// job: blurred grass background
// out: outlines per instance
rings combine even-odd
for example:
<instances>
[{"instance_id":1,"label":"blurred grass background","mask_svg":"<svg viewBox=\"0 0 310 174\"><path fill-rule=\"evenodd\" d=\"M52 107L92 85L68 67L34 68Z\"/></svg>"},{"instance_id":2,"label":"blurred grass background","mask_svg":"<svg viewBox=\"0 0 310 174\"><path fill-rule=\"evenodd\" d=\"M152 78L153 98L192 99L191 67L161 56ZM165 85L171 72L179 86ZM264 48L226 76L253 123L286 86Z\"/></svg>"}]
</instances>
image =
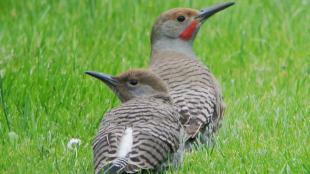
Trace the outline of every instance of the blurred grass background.
<instances>
[{"instance_id":1,"label":"blurred grass background","mask_svg":"<svg viewBox=\"0 0 310 174\"><path fill-rule=\"evenodd\" d=\"M198 9L222 2L217 0L174 1L149 1L145 0L131 1L87 0L83 1L71 0L29 0L25 1L11 0L0 0L0 173L93 173L91 143L103 113L119 103L112 93L97 81L85 76L83 72L87 70L94 70L114 74L136 67L147 67L150 50L149 38L152 25L158 15L165 10L176 7L190 7ZM218 134L216 145L212 148L203 148L186 156L184 165L177 171L169 171L174 173L310 173L310 55L310 0L236 0L236 5L216 15L204 24L195 43L195 49L198 55L209 67L219 80L224 92L227 109L222 127ZM72 138L79 138L82 142L81 146L72 151L67 148L67 142Z\"/></svg>"}]
</instances>

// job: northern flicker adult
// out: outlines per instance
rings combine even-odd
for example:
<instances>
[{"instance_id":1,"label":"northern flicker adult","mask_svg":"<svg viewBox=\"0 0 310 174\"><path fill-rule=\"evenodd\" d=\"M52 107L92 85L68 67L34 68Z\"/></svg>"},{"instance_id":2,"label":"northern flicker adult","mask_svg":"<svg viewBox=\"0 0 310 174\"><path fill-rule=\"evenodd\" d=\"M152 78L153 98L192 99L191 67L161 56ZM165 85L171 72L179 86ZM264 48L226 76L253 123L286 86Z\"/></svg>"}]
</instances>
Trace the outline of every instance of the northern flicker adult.
<instances>
[{"instance_id":1,"label":"northern flicker adult","mask_svg":"<svg viewBox=\"0 0 310 174\"><path fill-rule=\"evenodd\" d=\"M115 77L95 72L85 72L88 74L101 80L115 92L119 99L123 102L121 106L113 109L106 113L102 121L98 132L93 142L93 149L95 172L100 174L103 169L105 173L131 173L138 172L142 170L156 170L161 169L169 163L174 166L178 166L182 160L182 136L183 128L179 120L180 115L172 103L167 91L166 84L158 77L155 74L145 70L132 70Z\"/></svg>"},{"instance_id":2,"label":"northern flicker adult","mask_svg":"<svg viewBox=\"0 0 310 174\"><path fill-rule=\"evenodd\" d=\"M219 127L224 111L224 104L220 88L216 79L205 65L197 59L193 49L193 43L201 25L210 17L216 13L234 4L235 3L229 2L199 11L187 8L177 8L169 10L158 17L152 29L151 38L151 52L150 69L162 78L168 84L169 94L172 98L174 103L179 107L179 112L181 115L181 123L185 126L186 131L190 138L188 145L199 140L203 143L207 144L212 142L212 136Z\"/></svg>"}]
</instances>

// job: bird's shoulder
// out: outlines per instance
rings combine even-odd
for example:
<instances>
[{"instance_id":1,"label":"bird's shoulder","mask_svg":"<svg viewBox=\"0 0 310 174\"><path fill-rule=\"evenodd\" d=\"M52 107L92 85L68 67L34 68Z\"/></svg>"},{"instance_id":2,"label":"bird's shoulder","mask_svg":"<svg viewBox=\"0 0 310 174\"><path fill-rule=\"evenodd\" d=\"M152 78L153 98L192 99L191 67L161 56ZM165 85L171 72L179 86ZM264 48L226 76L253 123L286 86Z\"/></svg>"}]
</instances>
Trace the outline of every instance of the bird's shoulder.
<instances>
[{"instance_id":1,"label":"bird's shoulder","mask_svg":"<svg viewBox=\"0 0 310 174\"><path fill-rule=\"evenodd\" d=\"M139 117L146 119L149 119L154 118L152 119L161 118L165 116L167 117L163 118L164 119L178 119L179 117L178 112L172 101L172 100L169 96L161 94L157 94L159 95L155 95L147 97L140 97L132 99L124 103L117 107L112 109L104 114L102 122L115 122L122 121L122 119L125 119L130 120L130 119L134 120L134 118ZM149 115L149 117L146 116Z\"/></svg>"}]
</instances>

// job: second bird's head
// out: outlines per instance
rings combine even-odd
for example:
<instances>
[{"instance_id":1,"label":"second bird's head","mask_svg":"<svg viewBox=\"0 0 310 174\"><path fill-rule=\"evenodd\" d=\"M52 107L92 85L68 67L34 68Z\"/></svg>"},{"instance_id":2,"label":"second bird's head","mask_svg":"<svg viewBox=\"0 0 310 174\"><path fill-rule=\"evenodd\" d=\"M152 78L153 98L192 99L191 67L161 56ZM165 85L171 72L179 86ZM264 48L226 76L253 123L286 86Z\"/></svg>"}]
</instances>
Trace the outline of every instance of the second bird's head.
<instances>
[{"instance_id":1,"label":"second bird's head","mask_svg":"<svg viewBox=\"0 0 310 174\"><path fill-rule=\"evenodd\" d=\"M202 24L210 17L216 13L229 7L233 5L233 2L229 2L221 4L215 6L198 11L194 9L186 8L177 8L169 10L160 15L157 19L153 27L151 36L151 40L152 44L159 40L169 40L174 39L193 42L197 33L199 29L201 24Z\"/></svg>"},{"instance_id":2,"label":"second bird's head","mask_svg":"<svg viewBox=\"0 0 310 174\"><path fill-rule=\"evenodd\" d=\"M117 76L113 76L101 73L89 71L85 72L85 73L98 79L105 83L118 97L122 102L125 102L133 98L137 97L141 97L150 96L158 94L167 94L168 92L166 86L166 84L157 76L153 73L149 71L145 70L141 70L137 69L138 70L131 70L121 74Z\"/></svg>"}]
</instances>

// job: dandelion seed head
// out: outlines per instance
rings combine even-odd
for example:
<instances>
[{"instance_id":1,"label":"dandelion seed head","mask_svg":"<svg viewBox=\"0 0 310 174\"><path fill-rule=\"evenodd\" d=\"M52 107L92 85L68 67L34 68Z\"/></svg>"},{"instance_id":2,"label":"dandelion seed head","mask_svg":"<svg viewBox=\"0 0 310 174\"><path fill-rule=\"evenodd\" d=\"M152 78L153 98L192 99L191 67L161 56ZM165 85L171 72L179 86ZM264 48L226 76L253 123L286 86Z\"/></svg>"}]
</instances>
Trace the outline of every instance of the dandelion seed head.
<instances>
[{"instance_id":1,"label":"dandelion seed head","mask_svg":"<svg viewBox=\"0 0 310 174\"><path fill-rule=\"evenodd\" d=\"M67 146L68 149L73 149L80 146L81 142L81 140L77 138L71 138L68 143Z\"/></svg>"}]
</instances>

